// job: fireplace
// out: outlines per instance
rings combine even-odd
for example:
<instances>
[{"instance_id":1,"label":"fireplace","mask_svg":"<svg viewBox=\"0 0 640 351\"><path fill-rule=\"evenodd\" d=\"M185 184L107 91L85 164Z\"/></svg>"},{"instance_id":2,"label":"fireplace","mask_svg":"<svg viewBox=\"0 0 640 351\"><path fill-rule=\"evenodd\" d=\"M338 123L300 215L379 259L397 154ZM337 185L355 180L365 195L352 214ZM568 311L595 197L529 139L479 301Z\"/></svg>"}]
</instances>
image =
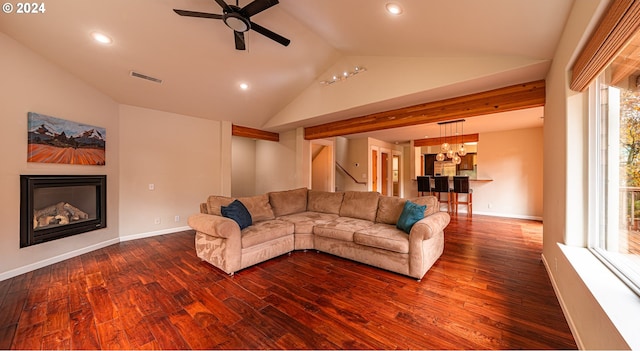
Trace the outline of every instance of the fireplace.
<instances>
[{"instance_id":1,"label":"fireplace","mask_svg":"<svg viewBox=\"0 0 640 351\"><path fill-rule=\"evenodd\" d=\"M106 228L106 175L71 176L67 175L20 175L21 188L20 231L20 248L99 229Z\"/></svg>"}]
</instances>

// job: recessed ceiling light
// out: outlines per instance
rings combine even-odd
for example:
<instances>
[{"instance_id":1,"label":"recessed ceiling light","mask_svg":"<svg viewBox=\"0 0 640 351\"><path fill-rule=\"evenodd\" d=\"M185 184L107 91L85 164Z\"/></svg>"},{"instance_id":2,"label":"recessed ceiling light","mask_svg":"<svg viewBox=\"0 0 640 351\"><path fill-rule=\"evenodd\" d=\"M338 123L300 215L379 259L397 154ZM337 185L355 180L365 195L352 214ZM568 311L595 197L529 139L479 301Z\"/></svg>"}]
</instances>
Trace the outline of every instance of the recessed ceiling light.
<instances>
[{"instance_id":1,"label":"recessed ceiling light","mask_svg":"<svg viewBox=\"0 0 640 351\"><path fill-rule=\"evenodd\" d=\"M94 40L98 41L99 43L106 44L110 44L112 43L112 39L106 35L98 32L92 32L91 35L92 36Z\"/></svg>"},{"instance_id":2,"label":"recessed ceiling light","mask_svg":"<svg viewBox=\"0 0 640 351\"><path fill-rule=\"evenodd\" d=\"M402 14L403 10L401 6L397 4L393 3L387 3L386 5L386 9L389 13L394 15L398 15Z\"/></svg>"},{"instance_id":3,"label":"recessed ceiling light","mask_svg":"<svg viewBox=\"0 0 640 351\"><path fill-rule=\"evenodd\" d=\"M240 85L239 86L241 90L248 90L249 87L247 83L240 83Z\"/></svg>"}]
</instances>

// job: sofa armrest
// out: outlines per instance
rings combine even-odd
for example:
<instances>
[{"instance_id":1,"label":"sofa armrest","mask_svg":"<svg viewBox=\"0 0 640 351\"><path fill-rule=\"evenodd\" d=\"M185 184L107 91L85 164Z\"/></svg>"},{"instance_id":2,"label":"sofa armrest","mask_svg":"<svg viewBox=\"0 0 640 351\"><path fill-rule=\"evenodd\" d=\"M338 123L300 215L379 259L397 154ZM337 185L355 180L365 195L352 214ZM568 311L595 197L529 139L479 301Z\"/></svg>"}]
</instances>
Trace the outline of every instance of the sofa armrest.
<instances>
[{"instance_id":1,"label":"sofa armrest","mask_svg":"<svg viewBox=\"0 0 640 351\"><path fill-rule=\"evenodd\" d=\"M442 254L444 249L444 235L443 231L450 221L450 217L448 213L444 212L438 212L424 218L413 225L409 237L409 275L421 279L424 275Z\"/></svg>"},{"instance_id":2,"label":"sofa armrest","mask_svg":"<svg viewBox=\"0 0 640 351\"><path fill-rule=\"evenodd\" d=\"M414 224L410 232L410 241L417 240L426 240L431 238L436 234L440 232L449 224L450 220L450 215L445 212L438 212L433 214L426 217Z\"/></svg>"},{"instance_id":3,"label":"sofa armrest","mask_svg":"<svg viewBox=\"0 0 640 351\"><path fill-rule=\"evenodd\" d=\"M188 225L197 231L212 236L222 238L229 238L233 236L240 236L240 228L238 224L231 219L225 217L207 214L200 213L192 215L188 219Z\"/></svg>"}]
</instances>

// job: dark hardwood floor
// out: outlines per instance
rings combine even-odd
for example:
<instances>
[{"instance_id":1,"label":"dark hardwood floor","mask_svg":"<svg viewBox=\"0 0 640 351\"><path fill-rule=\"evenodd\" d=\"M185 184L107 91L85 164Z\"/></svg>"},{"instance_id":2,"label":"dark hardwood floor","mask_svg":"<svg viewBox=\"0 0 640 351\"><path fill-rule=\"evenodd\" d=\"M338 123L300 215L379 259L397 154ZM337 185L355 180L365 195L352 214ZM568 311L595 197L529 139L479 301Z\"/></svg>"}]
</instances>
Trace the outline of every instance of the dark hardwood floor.
<instances>
[{"instance_id":1,"label":"dark hardwood floor","mask_svg":"<svg viewBox=\"0 0 640 351\"><path fill-rule=\"evenodd\" d=\"M478 216L469 219L463 215L453 219L445 232L445 253L419 283L413 279L315 251L295 252L244 270L230 277L195 257L193 232L189 231L120 243L0 282L0 349L401 349L573 349L577 348L541 261L542 224L538 222Z\"/></svg>"}]
</instances>

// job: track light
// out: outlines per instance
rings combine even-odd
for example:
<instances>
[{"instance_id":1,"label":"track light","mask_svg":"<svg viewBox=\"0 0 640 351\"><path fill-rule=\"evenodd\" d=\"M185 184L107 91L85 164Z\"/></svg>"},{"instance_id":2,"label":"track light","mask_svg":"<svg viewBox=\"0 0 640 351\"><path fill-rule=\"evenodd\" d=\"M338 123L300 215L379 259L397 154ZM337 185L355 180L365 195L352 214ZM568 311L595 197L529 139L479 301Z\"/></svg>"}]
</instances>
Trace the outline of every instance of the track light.
<instances>
[{"instance_id":1,"label":"track light","mask_svg":"<svg viewBox=\"0 0 640 351\"><path fill-rule=\"evenodd\" d=\"M339 82L344 81L356 75L361 73L366 72L366 68L361 66L357 66L351 71L344 71L340 74L334 74L331 78L331 79L321 81L320 84L324 86L333 84Z\"/></svg>"}]
</instances>

